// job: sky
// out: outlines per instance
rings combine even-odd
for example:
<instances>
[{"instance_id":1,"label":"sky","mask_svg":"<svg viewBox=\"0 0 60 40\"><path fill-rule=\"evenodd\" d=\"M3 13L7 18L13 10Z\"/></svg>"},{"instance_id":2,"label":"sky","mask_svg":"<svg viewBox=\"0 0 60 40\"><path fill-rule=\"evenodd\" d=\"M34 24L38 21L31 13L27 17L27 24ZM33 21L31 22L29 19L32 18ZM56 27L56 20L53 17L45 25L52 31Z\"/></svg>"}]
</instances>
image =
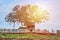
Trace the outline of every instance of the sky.
<instances>
[{"instance_id":1,"label":"sky","mask_svg":"<svg viewBox=\"0 0 60 40\"><path fill-rule=\"evenodd\" d=\"M43 9L44 9L48 10L49 14L49 20L48 21L44 23L40 23L35 25L36 29L42 29L40 30L46 29L51 31L53 28L54 31L59 30L60 30L60 0L0 0L0 28L4 28L2 29L6 28L7 30L7 28L11 29L15 28L15 29L19 27L17 23L17 25L14 25L17 27L13 27L13 24L9 25L9 23L5 22L5 19L4 19L7 14L8 16L9 12L11 12L13 7L18 4L19 5L31 4L35 4L39 6Z\"/></svg>"}]
</instances>

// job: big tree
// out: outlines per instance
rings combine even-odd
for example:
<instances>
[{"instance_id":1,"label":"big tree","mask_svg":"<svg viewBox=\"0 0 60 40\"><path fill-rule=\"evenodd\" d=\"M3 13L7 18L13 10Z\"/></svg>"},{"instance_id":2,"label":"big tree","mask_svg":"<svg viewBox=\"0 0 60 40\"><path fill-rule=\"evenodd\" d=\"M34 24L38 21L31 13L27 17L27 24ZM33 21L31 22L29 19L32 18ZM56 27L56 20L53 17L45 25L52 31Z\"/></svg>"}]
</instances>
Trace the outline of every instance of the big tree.
<instances>
[{"instance_id":1,"label":"big tree","mask_svg":"<svg viewBox=\"0 0 60 40\"><path fill-rule=\"evenodd\" d=\"M15 22L23 24L24 26L28 26L27 27L31 32L34 28L35 30L35 23L40 23L45 21L48 20L48 11L46 10L42 10L39 6L35 5L17 5L12 9L12 13L11 11L5 18L5 21L11 23L17 23Z\"/></svg>"}]
</instances>

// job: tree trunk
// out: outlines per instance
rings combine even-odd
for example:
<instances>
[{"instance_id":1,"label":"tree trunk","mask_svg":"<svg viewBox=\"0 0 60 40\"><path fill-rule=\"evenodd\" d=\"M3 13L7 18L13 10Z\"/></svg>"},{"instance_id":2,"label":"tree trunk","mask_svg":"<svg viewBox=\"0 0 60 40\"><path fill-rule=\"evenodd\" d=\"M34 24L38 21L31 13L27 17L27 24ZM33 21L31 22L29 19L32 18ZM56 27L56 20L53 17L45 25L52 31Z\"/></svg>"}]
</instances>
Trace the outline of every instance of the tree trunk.
<instances>
[{"instance_id":1,"label":"tree trunk","mask_svg":"<svg viewBox=\"0 0 60 40\"><path fill-rule=\"evenodd\" d=\"M35 23L33 22L25 22L24 25L28 27L27 28L31 33L34 29L35 31Z\"/></svg>"}]
</instances>

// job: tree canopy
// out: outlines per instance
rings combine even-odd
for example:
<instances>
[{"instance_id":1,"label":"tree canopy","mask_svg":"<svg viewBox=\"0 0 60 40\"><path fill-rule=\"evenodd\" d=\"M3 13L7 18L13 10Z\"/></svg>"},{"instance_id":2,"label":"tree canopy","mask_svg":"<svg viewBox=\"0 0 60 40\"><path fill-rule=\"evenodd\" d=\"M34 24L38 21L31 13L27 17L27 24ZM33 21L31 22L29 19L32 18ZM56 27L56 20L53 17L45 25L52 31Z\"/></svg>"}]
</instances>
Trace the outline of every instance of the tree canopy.
<instances>
[{"instance_id":1,"label":"tree canopy","mask_svg":"<svg viewBox=\"0 0 60 40\"><path fill-rule=\"evenodd\" d=\"M39 6L35 5L23 5L25 6L21 5L17 5L11 10L13 11L9 13L5 18L6 23L7 22L14 23L16 22L23 23L29 22L27 23L31 22L40 23L44 21L42 20L48 20L48 11L46 10L42 10Z\"/></svg>"}]
</instances>

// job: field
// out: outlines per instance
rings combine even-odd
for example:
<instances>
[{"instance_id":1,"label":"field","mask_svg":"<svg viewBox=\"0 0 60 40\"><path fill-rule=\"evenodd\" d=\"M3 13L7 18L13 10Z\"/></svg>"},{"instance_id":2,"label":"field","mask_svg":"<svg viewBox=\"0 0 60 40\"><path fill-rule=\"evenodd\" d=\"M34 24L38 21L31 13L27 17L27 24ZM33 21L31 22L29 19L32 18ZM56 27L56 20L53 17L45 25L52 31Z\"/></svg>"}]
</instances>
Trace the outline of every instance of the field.
<instances>
[{"instance_id":1,"label":"field","mask_svg":"<svg viewBox=\"0 0 60 40\"><path fill-rule=\"evenodd\" d=\"M26 38L37 39L51 39L56 40L60 40L60 36L54 35L56 36L50 35L44 35L32 34L8 34L4 33L6 34L2 33L4 34L0 34L0 38L18 38L16 39L21 38Z\"/></svg>"}]
</instances>

